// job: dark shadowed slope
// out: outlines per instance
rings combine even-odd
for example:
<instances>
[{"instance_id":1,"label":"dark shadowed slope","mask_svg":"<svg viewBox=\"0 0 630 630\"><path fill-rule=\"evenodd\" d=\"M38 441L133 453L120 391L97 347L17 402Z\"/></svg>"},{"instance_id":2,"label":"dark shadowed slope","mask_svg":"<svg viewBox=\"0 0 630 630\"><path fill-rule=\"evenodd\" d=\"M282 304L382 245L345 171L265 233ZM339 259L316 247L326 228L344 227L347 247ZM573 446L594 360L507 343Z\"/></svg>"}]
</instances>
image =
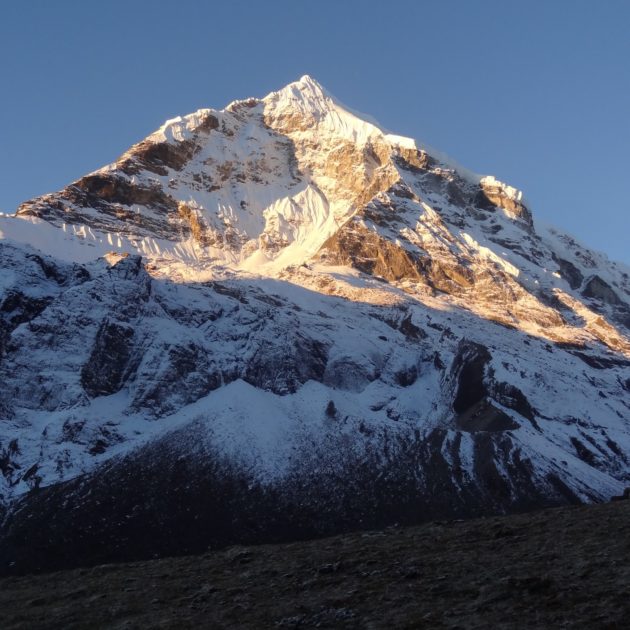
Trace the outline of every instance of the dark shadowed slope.
<instances>
[{"instance_id":1,"label":"dark shadowed slope","mask_svg":"<svg viewBox=\"0 0 630 630\"><path fill-rule=\"evenodd\" d=\"M454 628L626 628L630 607L630 500L610 504L552 509L530 514L463 521L433 523L414 528L397 528L291 544L231 548L202 555L120 565L103 565L94 568L0 580L0 624L4 628L83 628L91 626L113 628Z\"/></svg>"}]
</instances>

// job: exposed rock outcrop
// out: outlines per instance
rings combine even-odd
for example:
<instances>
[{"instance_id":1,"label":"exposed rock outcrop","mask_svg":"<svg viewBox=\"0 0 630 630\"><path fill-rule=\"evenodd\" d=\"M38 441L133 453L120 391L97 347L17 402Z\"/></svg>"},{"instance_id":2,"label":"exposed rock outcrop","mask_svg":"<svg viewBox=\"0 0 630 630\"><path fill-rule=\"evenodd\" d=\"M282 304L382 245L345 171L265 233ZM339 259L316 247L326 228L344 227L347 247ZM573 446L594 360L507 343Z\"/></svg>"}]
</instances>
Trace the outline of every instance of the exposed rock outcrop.
<instances>
[{"instance_id":1,"label":"exposed rock outcrop","mask_svg":"<svg viewBox=\"0 0 630 630\"><path fill-rule=\"evenodd\" d=\"M475 200L480 207L487 210L493 210L498 207L504 209L510 216L522 220L529 228L533 228L533 221L531 213L522 201L520 193L514 189L499 182L492 177L483 177L480 182L478 193Z\"/></svg>"},{"instance_id":2,"label":"exposed rock outcrop","mask_svg":"<svg viewBox=\"0 0 630 630\"><path fill-rule=\"evenodd\" d=\"M586 281L584 288L582 290L582 294L586 297L598 299L608 304L616 305L623 304L619 297L608 283L598 276L594 275Z\"/></svg>"},{"instance_id":3,"label":"exposed rock outcrop","mask_svg":"<svg viewBox=\"0 0 630 630\"><path fill-rule=\"evenodd\" d=\"M120 390L124 382L132 349L134 330L131 326L113 321L105 320L99 328L89 357L81 372L81 383L86 392L93 397L113 394Z\"/></svg>"},{"instance_id":4,"label":"exposed rock outcrop","mask_svg":"<svg viewBox=\"0 0 630 630\"><path fill-rule=\"evenodd\" d=\"M487 348L480 344L463 340L459 345L458 350L451 367L451 378L456 384L453 408L456 414L456 426L465 431L488 431L492 432L516 429L520 426L503 411L493 404L489 384L490 376L487 372L491 356ZM496 398L499 403L510 402L510 407L521 405L524 409L526 401L520 392L520 397L516 392L504 387L495 387L495 392L502 394ZM507 395L506 391L510 391L512 396Z\"/></svg>"},{"instance_id":5,"label":"exposed rock outcrop","mask_svg":"<svg viewBox=\"0 0 630 630\"><path fill-rule=\"evenodd\" d=\"M309 380L323 381L328 359L328 354L326 346L320 342L308 338L298 333L289 335L284 339L273 342L264 342L248 360L242 377L245 381L257 387L282 395L296 392L300 385Z\"/></svg>"}]
</instances>

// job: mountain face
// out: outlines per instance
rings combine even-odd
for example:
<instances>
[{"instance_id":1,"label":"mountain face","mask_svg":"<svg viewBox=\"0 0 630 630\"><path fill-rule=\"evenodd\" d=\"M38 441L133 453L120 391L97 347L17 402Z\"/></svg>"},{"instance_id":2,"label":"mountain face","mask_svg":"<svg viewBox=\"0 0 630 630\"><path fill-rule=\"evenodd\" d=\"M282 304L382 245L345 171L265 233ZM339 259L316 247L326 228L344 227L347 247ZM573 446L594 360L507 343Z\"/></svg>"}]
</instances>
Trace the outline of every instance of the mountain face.
<instances>
[{"instance_id":1,"label":"mountain face","mask_svg":"<svg viewBox=\"0 0 630 630\"><path fill-rule=\"evenodd\" d=\"M388 524L511 511L574 502L607 500L630 484L630 270L584 247L569 236L537 225L521 192L490 177L476 176L413 140L391 134L340 104L311 78L305 77L277 92L171 120L114 162L57 192L22 203L14 216L0 215L0 518L0 562L5 573L204 550L208 545L283 540Z\"/></svg>"}]
</instances>

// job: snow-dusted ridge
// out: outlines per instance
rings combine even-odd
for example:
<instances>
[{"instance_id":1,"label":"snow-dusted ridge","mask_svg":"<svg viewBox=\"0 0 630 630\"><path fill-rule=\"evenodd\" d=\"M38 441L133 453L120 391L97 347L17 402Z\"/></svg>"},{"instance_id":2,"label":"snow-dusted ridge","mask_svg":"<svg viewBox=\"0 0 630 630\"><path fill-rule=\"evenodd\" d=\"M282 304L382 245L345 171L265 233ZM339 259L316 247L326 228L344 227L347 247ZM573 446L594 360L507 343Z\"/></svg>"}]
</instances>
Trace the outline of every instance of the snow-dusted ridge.
<instances>
[{"instance_id":1,"label":"snow-dusted ridge","mask_svg":"<svg viewBox=\"0 0 630 630\"><path fill-rule=\"evenodd\" d=\"M181 495L211 483L208 461L225 463L221 473L246 485L251 505L232 515L236 523L260 499L253 489L263 484L267 511L253 520L271 523L265 538L305 522L295 506L328 524L313 534L381 522L385 513L402 520L500 511L566 502L609 499L630 483L630 271L555 230L539 226L519 191L492 178L473 175L419 142L394 135L343 105L309 76L263 98L235 101L222 110L204 109L169 121L114 162L55 192L22 204L15 215L0 214L0 376L5 391L0 401L0 504L14 511L4 530L22 532L39 519L71 519L58 532L86 519L96 533L109 488L130 484L129 495L148 505L145 522L155 522L163 472ZM122 501L110 507L127 536L137 508ZM216 535L214 520L198 517L209 539ZM205 503L196 495L186 504L193 512ZM291 525L272 525L282 512Z\"/></svg>"}]
</instances>

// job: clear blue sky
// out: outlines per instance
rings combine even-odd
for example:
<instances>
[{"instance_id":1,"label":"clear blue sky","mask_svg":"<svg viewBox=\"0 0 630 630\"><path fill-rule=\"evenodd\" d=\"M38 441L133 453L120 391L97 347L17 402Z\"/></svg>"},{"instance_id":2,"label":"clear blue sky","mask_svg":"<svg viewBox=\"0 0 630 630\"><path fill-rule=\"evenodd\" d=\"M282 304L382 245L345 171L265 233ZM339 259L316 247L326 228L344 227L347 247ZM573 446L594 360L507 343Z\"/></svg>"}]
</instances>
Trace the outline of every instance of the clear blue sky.
<instances>
[{"instance_id":1,"label":"clear blue sky","mask_svg":"<svg viewBox=\"0 0 630 630\"><path fill-rule=\"evenodd\" d=\"M168 118L204 107L220 107L237 98L263 96L308 72L347 105L373 116L390 130L419 139L446 153L471 170L492 174L524 190L537 219L560 227L613 258L630 263L630 2L623 0L518 0L355 1L351 0L179 1L5 0L0 4L0 211L13 211L22 200L59 188L82 175L109 162Z\"/></svg>"}]
</instances>

